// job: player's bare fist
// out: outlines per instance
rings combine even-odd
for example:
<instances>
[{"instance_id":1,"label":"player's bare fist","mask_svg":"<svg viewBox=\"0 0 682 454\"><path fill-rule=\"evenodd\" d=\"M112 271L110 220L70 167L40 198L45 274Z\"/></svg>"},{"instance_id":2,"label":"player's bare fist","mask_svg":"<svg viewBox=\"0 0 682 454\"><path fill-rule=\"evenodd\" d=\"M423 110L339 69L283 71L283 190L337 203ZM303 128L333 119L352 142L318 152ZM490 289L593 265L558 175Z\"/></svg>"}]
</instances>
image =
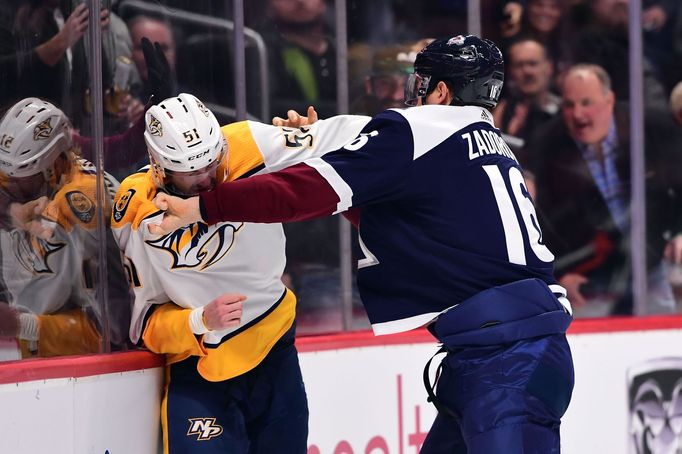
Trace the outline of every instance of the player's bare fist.
<instances>
[{"instance_id":1,"label":"player's bare fist","mask_svg":"<svg viewBox=\"0 0 682 454\"><path fill-rule=\"evenodd\" d=\"M206 328L210 330L220 330L232 327L237 326L241 323L243 301L247 299L245 295L228 293L219 296L205 306L203 315Z\"/></svg>"}]
</instances>

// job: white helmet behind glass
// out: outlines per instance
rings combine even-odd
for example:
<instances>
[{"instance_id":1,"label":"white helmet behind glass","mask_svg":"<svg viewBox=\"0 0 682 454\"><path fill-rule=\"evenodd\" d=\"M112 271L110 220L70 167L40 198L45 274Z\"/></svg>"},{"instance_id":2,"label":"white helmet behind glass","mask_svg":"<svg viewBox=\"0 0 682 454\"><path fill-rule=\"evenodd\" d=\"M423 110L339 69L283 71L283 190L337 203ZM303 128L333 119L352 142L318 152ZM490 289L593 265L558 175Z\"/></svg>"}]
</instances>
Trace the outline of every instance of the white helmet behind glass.
<instances>
[{"instance_id":1,"label":"white helmet behind glass","mask_svg":"<svg viewBox=\"0 0 682 454\"><path fill-rule=\"evenodd\" d=\"M32 176L42 172L48 182L53 176L53 165L57 157L62 153L72 148L71 133L71 125L67 116L58 108L49 102L36 98L26 98L14 105L3 117L0 121L0 171L10 178L22 178Z\"/></svg>"},{"instance_id":2,"label":"white helmet behind glass","mask_svg":"<svg viewBox=\"0 0 682 454\"><path fill-rule=\"evenodd\" d=\"M146 128L144 136L150 156L155 183L159 187L180 195L194 195L197 191L209 188L193 185L184 181L192 178L198 180L209 175L215 183L215 173L226 152L227 144L223 136L218 122L212 112L206 108L200 100L189 94L182 93L176 97L169 98L150 108L146 114Z\"/></svg>"}]
</instances>

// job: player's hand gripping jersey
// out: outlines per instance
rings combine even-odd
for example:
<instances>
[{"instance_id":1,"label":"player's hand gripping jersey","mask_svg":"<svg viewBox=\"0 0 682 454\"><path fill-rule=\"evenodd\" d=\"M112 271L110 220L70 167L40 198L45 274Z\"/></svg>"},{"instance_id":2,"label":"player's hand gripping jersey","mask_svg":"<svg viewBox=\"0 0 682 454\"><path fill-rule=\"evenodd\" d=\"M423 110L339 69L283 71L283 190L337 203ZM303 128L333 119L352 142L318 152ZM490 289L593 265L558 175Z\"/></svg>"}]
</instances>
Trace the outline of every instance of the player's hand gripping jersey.
<instances>
[{"instance_id":1,"label":"player's hand gripping jersey","mask_svg":"<svg viewBox=\"0 0 682 454\"><path fill-rule=\"evenodd\" d=\"M152 202L157 190L151 170L125 178L117 195L112 217L113 232L125 259L135 297L130 336L133 342L142 341L151 351L168 354L169 363L177 362L191 355L199 356L198 370L205 379L213 381L224 380L237 376L255 367L267 354L280 337L291 327L295 314L295 296L280 282L285 263L285 240L281 225L224 222L211 226L199 222L163 236L149 234L148 225L160 222L163 215ZM311 126L298 129L275 127L249 121L234 123L221 129L228 142L227 157L218 172L218 182L241 179L257 174L275 171L338 148L355 136L370 119L366 117L343 116L333 121L320 121ZM241 325L232 329L210 331L202 336L195 336L190 326L189 318L192 309L206 305L218 296L227 292L237 292L246 295Z\"/></svg>"},{"instance_id":2,"label":"player's hand gripping jersey","mask_svg":"<svg viewBox=\"0 0 682 454\"><path fill-rule=\"evenodd\" d=\"M534 208L516 159L493 124L491 114L484 108L429 105L402 110L388 110L374 117L357 138L337 151L272 174L220 186L216 190L201 194L209 224L220 220L239 219L254 222L269 222L306 219L360 207L360 244L365 256L359 261L358 282L362 298L375 333L384 334L408 330L424 325L452 306L492 287L535 277L552 286L553 255L544 245ZM550 287L565 296L560 287ZM299 187L305 181L305 192Z\"/></svg>"}]
</instances>

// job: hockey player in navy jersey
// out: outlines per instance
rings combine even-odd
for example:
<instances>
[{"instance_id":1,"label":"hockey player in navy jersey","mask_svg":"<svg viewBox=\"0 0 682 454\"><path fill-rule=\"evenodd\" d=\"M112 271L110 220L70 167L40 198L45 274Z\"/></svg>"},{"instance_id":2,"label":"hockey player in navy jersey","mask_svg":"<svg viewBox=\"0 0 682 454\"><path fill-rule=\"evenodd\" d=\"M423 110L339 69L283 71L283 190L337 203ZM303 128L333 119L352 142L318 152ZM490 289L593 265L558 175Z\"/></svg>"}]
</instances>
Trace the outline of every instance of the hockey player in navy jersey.
<instances>
[{"instance_id":1,"label":"hockey player in navy jersey","mask_svg":"<svg viewBox=\"0 0 682 454\"><path fill-rule=\"evenodd\" d=\"M167 212L162 223L151 228L159 234L202 219L210 224L222 221L276 222L301 220L344 212L359 225L360 245L365 257L358 262L358 286L375 335L395 333L426 326L447 350L434 396L439 413L422 448L422 453L559 453L559 427L573 390L573 363L565 332L572 319L570 305L553 276L553 255L543 243L540 226L518 162L495 127L489 109L496 105L503 85L503 59L494 43L474 36L457 36L432 42L419 53L406 88L406 103L415 107L402 110L386 110L373 118L356 139L334 152L270 174L224 184L187 200L160 194L155 204Z\"/></svg>"}]
</instances>

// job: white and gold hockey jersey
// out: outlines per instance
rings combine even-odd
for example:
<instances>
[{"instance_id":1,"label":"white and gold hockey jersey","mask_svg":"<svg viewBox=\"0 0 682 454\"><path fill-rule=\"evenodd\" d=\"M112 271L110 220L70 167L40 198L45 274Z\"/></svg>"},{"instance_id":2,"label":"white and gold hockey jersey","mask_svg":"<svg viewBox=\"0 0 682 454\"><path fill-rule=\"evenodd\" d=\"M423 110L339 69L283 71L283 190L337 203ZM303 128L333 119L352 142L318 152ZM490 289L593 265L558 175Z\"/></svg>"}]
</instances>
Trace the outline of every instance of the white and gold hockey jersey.
<instances>
[{"instance_id":1,"label":"white and gold hockey jersey","mask_svg":"<svg viewBox=\"0 0 682 454\"><path fill-rule=\"evenodd\" d=\"M296 298L280 281L285 265L285 239L281 224L221 223L211 226L201 223L191 225L164 236L149 234L148 224L160 222L162 214L152 202L157 192L150 171L131 175L123 181L115 201L112 218L114 236L125 256L124 260L135 295L130 334L131 340L136 343L141 341L152 351L166 354L169 365L193 355L200 356L197 367L200 374L209 381L225 380L247 372L259 364L278 340L292 325L295 315ZM278 170L337 149L354 139L368 121L369 117L345 116L332 122L321 120L310 126L298 129L277 127L250 121L237 122L221 128L228 143L225 174L228 181ZM240 326L196 336L190 327L189 316L192 309L204 306L223 293L240 293L247 296Z\"/></svg>"},{"instance_id":2,"label":"white and gold hockey jersey","mask_svg":"<svg viewBox=\"0 0 682 454\"><path fill-rule=\"evenodd\" d=\"M27 231L18 229L0 230L1 272L1 282L0 291L2 299L23 313L36 315L39 325L39 338L30 343L21 342L22 357L37 355L43 357L101 352L101 335L92 319L101 320L102 316L96 297L97 264L100 259L98 244L101 240L98 235L96 211L96 168L89 162L79 158L66 182L51 198L41 215L42 225L51 232L49 238L40 238ZM119 183L105 172L104 183L108 196L105 209L107 214ZM12 354L5 348L1 357L9 358ZM115 268L109 265L110 274L116 274ZM111 304L121 302L111 300Z\"/></svg>"}]
</instances>

